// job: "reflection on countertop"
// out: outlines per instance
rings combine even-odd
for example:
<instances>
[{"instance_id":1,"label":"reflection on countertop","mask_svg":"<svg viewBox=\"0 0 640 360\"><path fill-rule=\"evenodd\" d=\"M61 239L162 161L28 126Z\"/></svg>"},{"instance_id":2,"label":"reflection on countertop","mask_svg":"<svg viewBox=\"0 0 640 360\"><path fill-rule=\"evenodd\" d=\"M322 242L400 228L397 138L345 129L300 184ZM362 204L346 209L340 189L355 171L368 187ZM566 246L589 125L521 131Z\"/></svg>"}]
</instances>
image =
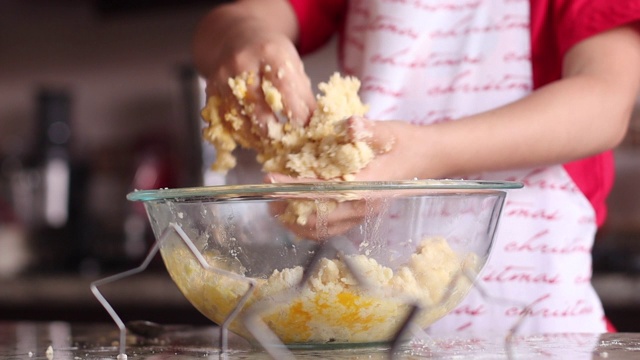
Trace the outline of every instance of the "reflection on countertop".
<instances>
[{"instance_id":1,"label":"reflection on countertop","mask_svg":"<svg viewBox=\"0 0 640 360\"><path fill-rule=\"evenodd\" d=\"M369 360L404 359L532 359L588 359L607 358L624 360L637 359L640 342L640 333L607 333L603 334L571 333L567 334L544 334L532 336L517 336L512 338L486 335L470 338L427 338L415 337L392 352L389 346L379 345L344 347L301 348L283 352L291 358L301 359L343 359L348 360L365 359ZM7 359L29 358L33 360L70 359L121 359L117 333L113 327L103 323L82 324L62 322L0 322L0 358ZM167 332L152 337L128 333L123 351L127 359L193 359L197 358L218 359L269 359L273 358L261 347L252 347L244 340L230 333L228 352L221 354L219 343L219 328L211 326L182 326L170 328Z\"/></svg>"}]
</instances>

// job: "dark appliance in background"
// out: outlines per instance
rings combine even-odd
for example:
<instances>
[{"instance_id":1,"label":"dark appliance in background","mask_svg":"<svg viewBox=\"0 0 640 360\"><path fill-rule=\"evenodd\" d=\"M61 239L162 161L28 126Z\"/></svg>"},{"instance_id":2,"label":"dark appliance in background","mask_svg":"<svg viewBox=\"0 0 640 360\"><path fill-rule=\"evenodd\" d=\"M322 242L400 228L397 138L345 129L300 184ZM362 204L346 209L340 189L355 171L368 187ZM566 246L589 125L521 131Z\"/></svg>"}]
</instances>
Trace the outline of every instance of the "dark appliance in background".
<instances>
[{"instance_id":1,"label":"dark appliance in background","mask_svg":"<svg viewBox=\"0 0 640 360\"><path fill-rule=\"evenodd\" d=\"M181 64L175 68L175 79L179 89L177 101L181 110L173 121L181 125L177 131L156 130L135 135L130 141L122 144L116 153L111 153L112 147L80 152L77 140L80 135L73 125L73 94L69 89L51 86L38 88L34 96L35 120L27 151L12 162L6 178L9 190L4 198L8 199L6 208L24 230L29 257L28 265L21 273L40 274L62 272L91 276L129 269L140 264L155 241L142 204L126 201L128 191L169 187L184 187L201 186L203 182L202 130L203 122L200 116L203 99L203 90L196 72L191 64ZM109 197L95 196L107 184ZM112 205L95 207L96 202L107 201ZM1 219L10 219L3 209ZM160 261L154 261L152 265L160 265Z\"/></svg>"},{"instance_id":2,"label":"dark appliance in background","mask_svg":"<svg viewBox=\"0 0 640 360\"><path fill-rule=\"evenodd\" d=\"M43 87L36 94L36 129L34 146L22 163L12 180L14 206L18 215L27 228L28 243L32 258L29 270L34 272L74 270L88 253L87 226L90 222L86 219L85 204L87 200L88 168L72 154L73 128L71 118L72 97L68 89Z\"/></svg>"}]
</instances>

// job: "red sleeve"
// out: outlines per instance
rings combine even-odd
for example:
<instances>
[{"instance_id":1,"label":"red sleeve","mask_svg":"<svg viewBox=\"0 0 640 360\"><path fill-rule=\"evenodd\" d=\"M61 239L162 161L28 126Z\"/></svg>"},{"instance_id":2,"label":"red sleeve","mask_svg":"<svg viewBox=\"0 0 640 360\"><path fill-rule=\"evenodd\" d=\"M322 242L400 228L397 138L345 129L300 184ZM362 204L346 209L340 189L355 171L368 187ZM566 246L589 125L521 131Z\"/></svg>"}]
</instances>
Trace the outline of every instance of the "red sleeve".
<instances>
[{"instance_id":1,"label":"red sleeve","mask_svg":"<svg viewBox=\"0 0 640 360\"><path fill-rule=\"evenodd\" d=\"M347 0L289 0L297 17L299 28L299 37L297 45L301 54L309 53L323 45L342 25L346 11Z\"/></svg>"},{"instance_id":2,"label":"red sleeve","mask_svg":"<svg viewBox=\"0 0 640 360\"><path fill-rule=\"evenodd\" d=\"M596 34L627 24L640 20L640 0L530 0L531 6L531 25L532 61L534 76L534 87L539 87L559 78L561 73L562 59L568 50L581 41Z\"/></svg>"},{"instance_id":3,"label":"red sleeve","mask_svg":"<svg viewBox=\"0 0 640 360\"><path fill-rule=\"evenodd\" d=\"M582 40L599 33L640 20L640 0L530 0L531 8L531 49L534 89L561 78L562 60L567 51ZM613 185L614 179L614 158L611 150L595 156L565 164L565 168L576 184L591 203L596 213L597 224L602 225L606 218L606 199Z\"/></svg>"}]
</instances>

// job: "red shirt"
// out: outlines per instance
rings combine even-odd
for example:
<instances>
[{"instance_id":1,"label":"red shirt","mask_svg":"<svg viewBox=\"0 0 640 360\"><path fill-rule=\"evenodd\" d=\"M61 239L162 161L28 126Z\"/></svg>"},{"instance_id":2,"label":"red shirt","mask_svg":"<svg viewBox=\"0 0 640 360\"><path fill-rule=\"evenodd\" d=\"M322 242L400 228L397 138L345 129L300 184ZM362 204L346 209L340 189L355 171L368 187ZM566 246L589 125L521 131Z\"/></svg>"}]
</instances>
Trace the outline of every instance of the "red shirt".
<instances>
[{"instance_id":1,"label":"red shirt","mask_svg":"<svg viewBox=\"0 0 640 360\"><path fill-rule=\"evenodd\" d=\"M640 0L530 0L531 53L534 90L560 78L563 58L567 51L582 40L599 33L640 20ZM348 0L289 0L297 16L300 32L298 46L301 53L307 53L316 49L325 43L343 24ZM602 225L606 217L606 199L614 182L614 160L612 150L597 155L565 164L565 168L574 181L591 203L596 213L597 224Z\"/></svg>"}]
</instances>

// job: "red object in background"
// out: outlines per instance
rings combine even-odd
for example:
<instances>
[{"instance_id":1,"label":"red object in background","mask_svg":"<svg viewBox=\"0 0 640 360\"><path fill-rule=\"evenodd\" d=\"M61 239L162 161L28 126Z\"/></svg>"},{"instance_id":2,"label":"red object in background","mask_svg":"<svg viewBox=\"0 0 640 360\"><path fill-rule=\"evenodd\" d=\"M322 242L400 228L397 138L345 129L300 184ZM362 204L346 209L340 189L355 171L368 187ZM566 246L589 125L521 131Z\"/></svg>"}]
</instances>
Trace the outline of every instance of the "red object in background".
<instances>
[{"instance_id":1,"label":"red object in background","mask_svg":"<svg viewBox=\"0 0 640 360\"><path fill-rule=\"evenodd\" d=\"M134 153L137 158L134 165L134 175L130 191L166 188L172 188L177 186L177 176L172 157L171 146L167 136L159 135L151 135L139 140L137 145L134 148ZM143 204L139 202L134 202L134 207L141 215L146 216Z\"/></svg>"},{"instance_id":2,"label":"red object in background","mask_svg":"<svg viewBox=\"0 0 640 360\"><path fill-rule=\"evenodd\" d=\"M177 186L177 175L172 154L170 142L166 135L151 135L140 139L134 149L136 159L134 163L134 173L130 191L166 188L172 188ZM144 257L155 240L148 221L144 204L140 202L130 202L129 210L124 222L124 229L125 237L124 250L127 257L131 260L139 260Z\"/></svg>"},{"instance_id":3,"label":"red object in background","mask_svg":"<svg viewBox=\"0 0 640 360\"><path fill-rule=\"evenodd\" d=\"M170 141L167 135L150 135L140 139L134 148L134 152L137 158L135 176L133 182L134 189L142 190L155 189L163 187L172 187L176 186L177 178L173 166L171 146Z\"/></svg>"},{"instance_id":4,"label":"red object in background","mask_svg":"<svg viewBox=\"0 0 640 360\"><path fill-rule=\"evenodd\" d=\"M16 217L11 208L11 206L0 198L0 224L5 223L12 223L17 222L18 219Z\"/></svg>"}]
</instances>

